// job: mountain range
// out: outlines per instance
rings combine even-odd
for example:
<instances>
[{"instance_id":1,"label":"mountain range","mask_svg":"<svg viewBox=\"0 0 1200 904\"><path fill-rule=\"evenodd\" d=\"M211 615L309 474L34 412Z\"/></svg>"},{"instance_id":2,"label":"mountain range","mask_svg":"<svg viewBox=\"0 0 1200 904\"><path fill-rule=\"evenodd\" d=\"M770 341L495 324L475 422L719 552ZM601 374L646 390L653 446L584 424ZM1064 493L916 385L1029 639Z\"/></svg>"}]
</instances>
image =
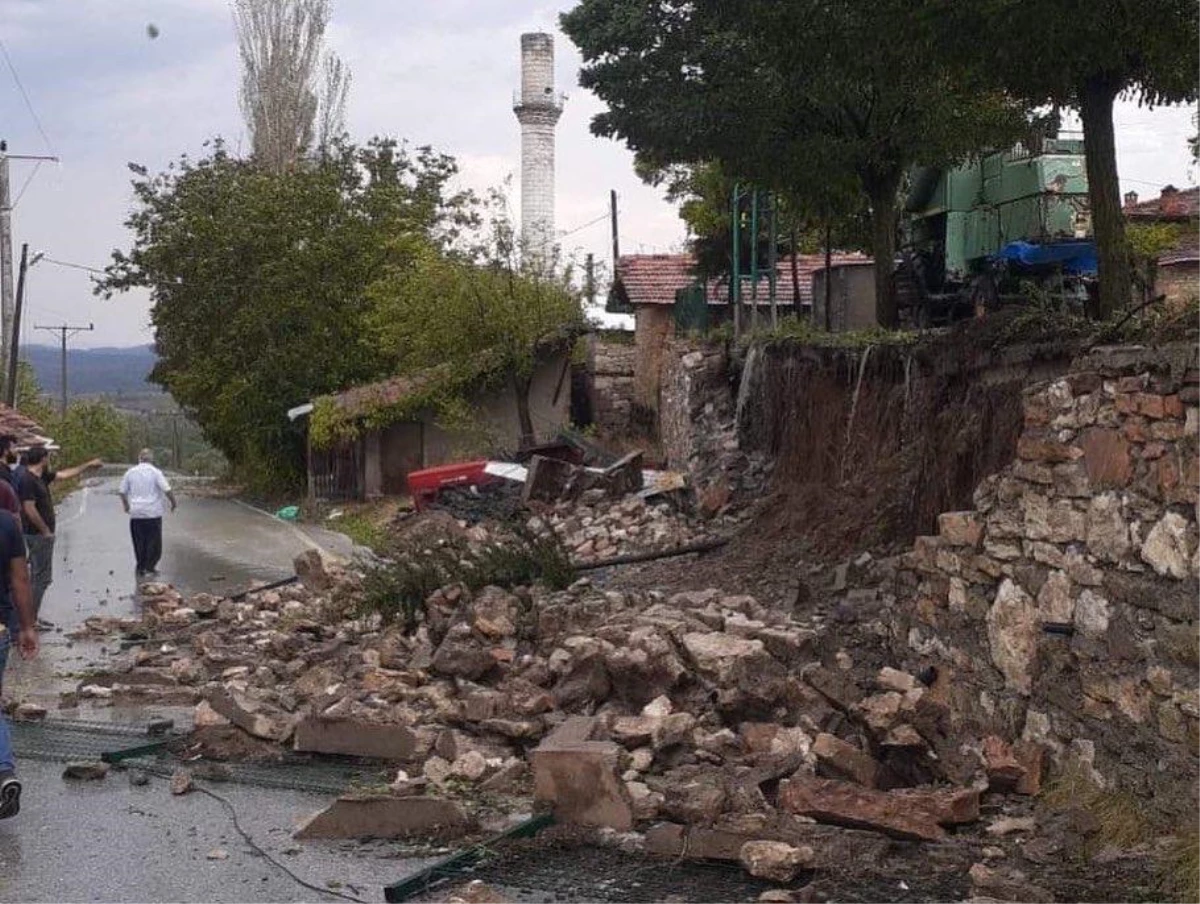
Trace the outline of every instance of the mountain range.
<instances>
[{"instance_id":1,"label":"mountain range","mask_svg":"<svg viewBox=\"0 0 1200 904\"><path fill-rule=\"evenodd\" d=\"M84 349L67 348L68 388L70 396L90 395L122 396L161 393L161 389L146 380L156 360L152 346L142 345L129 347L104 347ZM31 344L22 348L22 358L33 366L39 385L46 394L56 396L60 393L61 349L57 346Z\"/></svg>"}]
</instances>

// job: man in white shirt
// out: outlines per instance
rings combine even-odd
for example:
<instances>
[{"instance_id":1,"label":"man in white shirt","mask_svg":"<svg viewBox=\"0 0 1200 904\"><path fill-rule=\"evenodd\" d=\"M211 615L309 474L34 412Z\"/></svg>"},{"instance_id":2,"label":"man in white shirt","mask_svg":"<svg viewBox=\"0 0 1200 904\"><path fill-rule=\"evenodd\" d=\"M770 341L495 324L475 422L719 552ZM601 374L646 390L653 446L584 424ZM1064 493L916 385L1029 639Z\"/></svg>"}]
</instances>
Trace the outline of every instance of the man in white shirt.
<instances>
[{"instance_id":1,"label":"man in white shirt","mask_svg":"<svg viewBox=\"0 0 1200 904\"><path fill-rule=\"evenodd\" d=\"M171 512L176 509L176 501L169 483L161 471L153 465L153 451L147 448L139 451L139 464L128 470L122 478L119 493L125 512L130 515L130 527L136 562L136 572L139 577L154 574L162 551L162 519L169 501Z\"/></svg>"}]
</instances>

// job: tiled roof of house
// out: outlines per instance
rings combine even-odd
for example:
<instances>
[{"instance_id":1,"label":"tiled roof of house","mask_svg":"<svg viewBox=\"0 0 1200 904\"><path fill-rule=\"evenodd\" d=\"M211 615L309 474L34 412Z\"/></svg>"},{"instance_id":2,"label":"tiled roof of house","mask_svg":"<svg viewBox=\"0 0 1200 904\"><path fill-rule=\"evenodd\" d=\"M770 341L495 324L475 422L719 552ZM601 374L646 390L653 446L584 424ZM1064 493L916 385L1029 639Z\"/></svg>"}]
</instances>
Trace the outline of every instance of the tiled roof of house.
<instances>
[{"instance_id":1,"label":"tiled roof of house","mask_svg":"<svg viewBox=\"0 0 1200 904\"><path fill-rule=\"evenodd\" d=\"M676 300L676 292L693 284L697 278L693 275L694 259L690 254L623 255L617 265L617 279L631 305L673 305ZM797 254L797 276L801 305L812 305L812 274L825 266L824 254ZM794 305L794 288L792 276L791 256L778 259L776 266L776 297L779 304ZM727 304L729 292L728 279L707 281L707 299L710 304ZM832 255L833 265L870 262L870 258L860 253L836 253ZM767 304L769 292L769 275L763 272L758 278L758 303ZM742 276L742 300L747 303L751 301L752 285L749 275Z\"/></svg>"},{"instance_id":2,"label":"tiled roof of house","mask_svg":"<svg viewBox=\"0 0 1200 904\"><path fill-rule=\"evenodd\" d=\"M20 447L46 446L54 446L53 440L46 436L44 429L34 421L6 405L0 403L0 435L12 435L16 437Z\"/></svg>"},{"instance_id":3,"label":"tiled roof of house","mask_svg":"<svg viewBox=\"0 0 1200 904\"><path fill-rule=\"evenodd\" d=\"M1165 186L1159 197L1127 205L1123 209L1127 218L1135 220L1187 220L1200 217L1200 187L1183 190L1178 190L1171 186Z\"/></svg>"},{"instance_id":4,"label":"tiled roof of house","mask_svg":"<svg viewBox=\"0 0 1200 904\"><path fill-rule=\"evenodd\" d=\"M380 408L396 404L448 378L450 374L446 366L427 369L411 375L401 375L373 383L350 388L332 396L334 404L349 416L363 415Z\"/></svg>"},{"instance_id":5,"label":"tiled roof of house","mask_svg":"<svg viewBox=\"0 0 1200 904\"><path fill-rule=\"evenodd\" d=\"M1200 262L1200 233L1191 231L1179 238L1172 249L1160 255L1158 259L1158 266L1181 264L1195 264Z\"/></svg>"}]
</instances>

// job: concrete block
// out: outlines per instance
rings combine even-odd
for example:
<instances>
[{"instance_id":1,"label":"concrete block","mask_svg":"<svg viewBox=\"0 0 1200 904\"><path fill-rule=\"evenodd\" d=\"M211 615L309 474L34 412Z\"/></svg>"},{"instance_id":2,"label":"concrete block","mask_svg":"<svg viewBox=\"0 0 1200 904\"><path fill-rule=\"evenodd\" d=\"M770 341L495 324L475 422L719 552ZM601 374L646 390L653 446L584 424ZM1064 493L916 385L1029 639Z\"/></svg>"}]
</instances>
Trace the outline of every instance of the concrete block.
<instances>
[{"instance_id":1,"label":"concrete block","mask_svg":"<svg viewBox=\"0 0 1200 904\"><path fill-rule=\"evenodd\" d=\"M400 724L378 723L355 719L341 719L310 716L299 723L295 728L294 749L298 751L392 760L410 759L416 751L417 737L407 726Z\"/></svg>"},{"instance_id":2,"label":"concrete block","mask_svg":"<svg viewBox=\"0 0 1200 904\"><path fill-rule=\"evenodd\" d=\"M589 740L597 729L597 721L589 717L572 717L562 724L530 754L533 771L535 800L550 803L558 820L575 824L608 827L627 832L633 825L633 807L624 783L619 777L620 749L614 742Z\"/></svg>"},{"instance_id":3,"label":"concrete block","mask_svg":"<svg viewBox=\"0 0 1200 904\"><path fill-rule=\"evenodd\" d=\"M329 807L306 820L293 834L296 839L435 837L439 839L460 838L474 827L472 821L460 805L447 799L431 797L397 797L378 795L374 796L345 796L337 799Z\"/></svg>"}]
</instances>

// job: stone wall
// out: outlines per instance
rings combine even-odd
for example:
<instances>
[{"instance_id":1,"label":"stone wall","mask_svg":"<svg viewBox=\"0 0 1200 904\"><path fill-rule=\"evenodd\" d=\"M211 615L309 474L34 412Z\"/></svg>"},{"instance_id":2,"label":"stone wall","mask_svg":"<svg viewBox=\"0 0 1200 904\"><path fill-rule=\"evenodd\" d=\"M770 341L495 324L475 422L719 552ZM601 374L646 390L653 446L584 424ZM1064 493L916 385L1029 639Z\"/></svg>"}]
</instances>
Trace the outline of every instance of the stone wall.
<instances>
[{"instance_id":1,"label":"stone wall","mask_svg":"<svg viewBox=\"0 0 1200 904\"><path fill-rule=\"evenodd\" d=\"M660 439L668 468L685 472L696 491L702 512L710 514L760 494L766 486L769 472L765 455L747 454L739 437L737 407L729 358L724 343L675 338L665 345L662 362L661 406L659 412Z\"/></svg>"},{"instance_id":2,"label":"stone wall","mask_svg":"<svg viewBox=\"0 0 1200 904\"><path fill-rule=\"evenodd\" d=\"M1200 373L1195 344L1159 348L1101 348L1076 360L1067 376L1029 386L1024 393L1024 424L1013 463L982 482L974 496L974 510L941 514L938 535L919 537L898 573L892 625L894 655L912 671L936 667L935 691L945 702L960 732L1042 742L1058 759L1075 759L1099 779L1155 798L1159 808L1194 809L1200 724L1197 610L1197 518Z\"/></svg>"},{"instance_id":3,"label":"stone wall","mask_svg":"<svg viewBox=\"0 0 1200 904\"><path fill-rule=\"evenodd\" d=\"M630 429L633 406L635 402L634 373L636 350L632 341L615 340L595 335L589 337L588 354L589 393L593 421L599 428L616 431L626 431Z\"/></svg>"},{"instance_id":4,"label":"stone wall","mask_svg":"<svg viewBox=\"0 0 1200 904\"><path fill-rule=\"evenodd\" d=\"M666 347L674 335L673 305L637 305L635 313L635 390L637 403L652 411L659 411L660 392L666 360Z\"/></svg>"},{"instance_id":5,"label":"stone wall","mask_svg":"<svg viewBox=\"0 0 1200 904\"><path fill-rule=\"evenodd\" d=\"M1155 277L1155 292L1160 293L1166 297L1167 304L1171 306L1180 306L1196 298L1200 293L1200 274L1194 260L1176 263L1159 264Z\"/></svg>"}]
</instances>

